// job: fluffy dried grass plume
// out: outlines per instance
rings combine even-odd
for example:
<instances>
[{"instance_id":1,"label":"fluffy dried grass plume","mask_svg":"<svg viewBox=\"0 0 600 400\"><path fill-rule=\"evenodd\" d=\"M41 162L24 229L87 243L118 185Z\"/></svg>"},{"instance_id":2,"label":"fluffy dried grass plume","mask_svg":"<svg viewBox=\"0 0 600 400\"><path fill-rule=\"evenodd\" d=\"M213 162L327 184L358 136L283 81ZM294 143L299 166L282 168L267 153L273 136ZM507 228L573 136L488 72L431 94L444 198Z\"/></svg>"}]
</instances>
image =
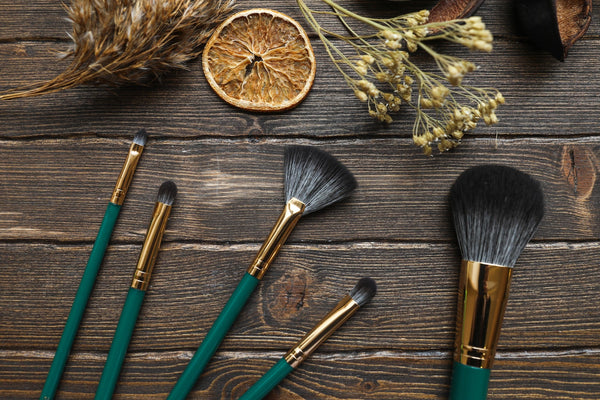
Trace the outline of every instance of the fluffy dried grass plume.
<instances>
[{"instance_id":1,"label":"fluffy dried grass plume","mask_svg":"<svg viewBox=\"0 0 600 400\"><path fill-rule=\"evenodd\" d=\"M72 57L72 62L66 70L51 80L7 91L0 98L5 100L51 93L88 83L118 86L128 84L141 84L153 81L170 69L185 68L186 62L197 57L201 52L201 48L217 25L222 22L232 8L234 0L75 0L65 7L73 27L71 38L74 42L67 51L60 53L61 57Z\"/></svg>"}]
</instances>

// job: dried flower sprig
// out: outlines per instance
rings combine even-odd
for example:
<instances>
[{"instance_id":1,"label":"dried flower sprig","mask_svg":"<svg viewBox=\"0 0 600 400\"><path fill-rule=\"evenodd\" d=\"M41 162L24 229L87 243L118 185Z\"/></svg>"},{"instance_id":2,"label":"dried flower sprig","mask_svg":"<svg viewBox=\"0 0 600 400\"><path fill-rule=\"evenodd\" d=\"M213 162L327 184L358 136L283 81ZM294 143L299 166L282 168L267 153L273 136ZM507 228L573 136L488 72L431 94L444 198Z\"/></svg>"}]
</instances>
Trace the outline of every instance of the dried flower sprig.
<instances>
[{"instance_id":1,"label":"dried flower sprig","mask_svg":"<svg viewBox=\"0 0 600 400\"><path fill-rule=\"evenodd\" d=\"M65 71L49 81L35 84L26 88L13 89L0 95L0 99L11 99L50 93L88 83L118 86L128 84L142 84L161 77L167 70L185 67L186 62L197 57L201 52L201 48L215 28L232 8L233 0L73 0L70 6L65 6L73 31L70 35L73 43L69 49L62 53L60 57L72 57L72 61Z\"/></svg>"},{"instance_id":2,"label":"dried flower sprig","mask_svg":"<svg viewBox=\"0 0 600 400\"><path fill-rule=\"evenodd\" d=\"M304 0L296 1L307 21L319 36L332 60L358 99L367 103L370 116L386 123L393 121L389 113L399 111L401 104L405 103L416 110L417 115L413 127L413 141L428 155L432 155L432 146L436 144L440 153L458 145L465 133L475 128L481 119L488 125L498 122L495 112L497 106L504 103L503 95L496 89L486 89L463 85L463 77L476 69L474 64L459 57L441 54L428 45L429 41L442 39L459 44L473 50L488 52L492 50L492 35L479 17L442 22L428 23L429 12L425 10L386 19L375 19L358 15L330 0L320 0L331 7L331 11L319 11L309 8ZM341 21L350 35L343 35L323 28L316 18L318 14L333 15ZM421 48L434 59L438 72L428 72L419 67L410 58L410 54ZM353 48L355 54L348 57L329 37L345 42ZM369 34L358 34L348 21L358 21L363 29L368 28Z\"/></svg>"}]
</instances>

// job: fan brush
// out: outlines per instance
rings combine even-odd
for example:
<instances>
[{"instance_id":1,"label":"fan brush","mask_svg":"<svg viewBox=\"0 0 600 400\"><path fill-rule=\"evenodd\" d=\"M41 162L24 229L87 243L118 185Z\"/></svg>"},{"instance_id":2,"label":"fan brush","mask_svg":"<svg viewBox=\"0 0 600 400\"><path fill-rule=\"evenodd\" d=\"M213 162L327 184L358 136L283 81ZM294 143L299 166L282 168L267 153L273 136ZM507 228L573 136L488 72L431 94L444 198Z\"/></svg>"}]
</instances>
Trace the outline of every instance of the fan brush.
<instances>
[{"instance_id":1,"label":"fan brush","mask_svg":"<svg viewBox=\"0 0 600 400\"><path fill-rule=\"evenodd\" d=\"M495 165L483 165L468 169L458 177L450 192L450 204L462 259L459 286L453 371L449 400L486 400L490 373L494 359L509 291L512 269L521 253L534 234L543 216L544 210L544 198L539 183L528 175L510 167Z\"/></svg>"},{"instance_id":2,"label":"fan brush","mask_svg":"<svg viewBox=\"0 0 600 400\"><path fill-rule=\"evenodd\" d=\"M286 204L276 223L240 282L172 390L167 400L183 400L191 390L217 349L258 283L262 278L301 217L307 214L317 211L349 196L357 186L355 178L341 163L328 153L311 146L290 146L285 149L284 159Z\"/></svg>"}]
</instances>

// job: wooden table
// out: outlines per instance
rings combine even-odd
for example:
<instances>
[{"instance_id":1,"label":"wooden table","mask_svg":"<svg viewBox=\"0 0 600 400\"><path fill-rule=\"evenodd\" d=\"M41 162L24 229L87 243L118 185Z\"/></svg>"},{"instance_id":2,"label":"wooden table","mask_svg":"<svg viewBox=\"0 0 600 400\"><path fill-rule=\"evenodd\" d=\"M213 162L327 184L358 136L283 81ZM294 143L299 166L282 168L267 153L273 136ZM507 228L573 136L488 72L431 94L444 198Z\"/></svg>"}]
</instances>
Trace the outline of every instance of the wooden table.
<instances>
[{"instance_id":1,"label":"wooden table","mask_svg":"<svg viewBox=\"0 0 600 400\"><path fill-rule=\"evenodd\" d=\"M600 399L600 190L595 185L600 163L600 71L599 7L594 8L594 23L563 64L533 48L518 34L510 1L488 0L478 12L496 36L494 53L470 55L481 68L473 77L476 85L498 87L506 98L497 126L477 128L455 151L432 158L422 156L411 140L412 113L401 114L387 128L371 120L333 67L315 35L311 35L319 64L314 87L304 102L290 112L258 115L232 108L219 99L204 80L199 60L190 64L190 71L173 72L155 87L112 89L86 86L37 98L0 102L0 399L35 399L39 395L106 205L132 136L138 128L145 127L151 136L118 222L58 392L57 399L87 399L93 397L150 216L157 189L163 180L174 179L180 189L153 277L117 386L116 399L165 399L259 247L282 207L282 158L284 145L311 144L333 153L355 174L360 187L348 201L303 218L193 391L189 399L235 399L255 381L361 277L370 276L378 282L379 294L268 397L275 399L444 399L448 392L455 317L459 256L447 204L447 193L456 176L469 166L491 162L513 165L541 180L547 201L547 213L533 241L525 249L516 267L489 393L489 399ZM67 47L69 26L58 0L16 1L0 0L0 90L52 77L66 66L66 61L56 61L53 51ZM305 23L294 1L239 0L239 8L270 6ZM432 1L409 5L382 1L379 5L407 11L431 6ZM353 8L376 15L370 0L355 0Z\"/></svg>"}]
</instances>

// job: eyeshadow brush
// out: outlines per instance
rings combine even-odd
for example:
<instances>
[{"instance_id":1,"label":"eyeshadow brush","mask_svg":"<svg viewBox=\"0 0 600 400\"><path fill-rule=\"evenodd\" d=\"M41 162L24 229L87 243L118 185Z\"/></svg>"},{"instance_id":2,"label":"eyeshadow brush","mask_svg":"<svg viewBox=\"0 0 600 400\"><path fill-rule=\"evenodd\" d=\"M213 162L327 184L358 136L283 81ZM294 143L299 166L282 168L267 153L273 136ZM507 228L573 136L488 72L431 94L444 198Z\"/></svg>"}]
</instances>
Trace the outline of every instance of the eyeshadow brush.
<instances>
[{"instance_id":1,"label":"eyeshadow brush","mask_svg":"<svg viewBox=\"0 0 600 400\"><path fill-rule=\"evenodd\" d=\"M72 346L95 282L101 264L121 208L134 175L137 165L147 141L146 130L142 129L136 133L108 204L105 213L72 305L60 340L43 388L39 400L50 400L54 398Z\"/></svg>"},{"instance_id":2,"label":"eyeshadow brush","mask_svg":"<svg viewBox=\"0 0 600 400\"><path fill-rule=\"evenodd\" d=\"M170 213L177 191L176 185L170 181L166 181L160 186L152 216L138 260L131 284L123 307L95 396L95 400L110 400L114 392L121 369L149 283Z\"/></svg>"},{"instance_id":3,"label":"eyeshadow brush","mask_svg":"<svg viewBox=\"0 0 600 400\"><path fill-rule=\"evenodd\" d=\"M290 373L295 369L307 358L361 307L370 301L376 292L376 285L374 280L370 278L362 278L351 291L348 295L344 296L332 310L290 350L262 377L245 393L238 400L261 400Z\"/></svg>"},{"instance_id":4,"label":"eyeshadow brush","mask_svg":"<svg viewBox=\"0 0 600 400\"><path fill-rule=\"evenodd\" d=\"M494 359L507 300L513 268L519 256L536 231L544 212L544 198L539 183L528 175L510 167L495 165L483 165L468 169L459 176L452 187L449 198L455 228L462 257L459 285L453 370L449 400L486 400L490 373Z\"/></svg>"},{"instance_id":5,"label":"eyeshadow brush","mask_svg":"<svg viewBox=\"0 0 600 400\"><path fill-rule=\"evenodd\" d=\"M192 358L166 400L182 400L186 398L224 338L250 296L264 275L299 220L302 216L319 210L349 196L357 186L355 179L345 166L328 153L311 146L290 146L285 149L284 159L286 204L277 221L250 266Z\"/></svg>"}]
</instances>

